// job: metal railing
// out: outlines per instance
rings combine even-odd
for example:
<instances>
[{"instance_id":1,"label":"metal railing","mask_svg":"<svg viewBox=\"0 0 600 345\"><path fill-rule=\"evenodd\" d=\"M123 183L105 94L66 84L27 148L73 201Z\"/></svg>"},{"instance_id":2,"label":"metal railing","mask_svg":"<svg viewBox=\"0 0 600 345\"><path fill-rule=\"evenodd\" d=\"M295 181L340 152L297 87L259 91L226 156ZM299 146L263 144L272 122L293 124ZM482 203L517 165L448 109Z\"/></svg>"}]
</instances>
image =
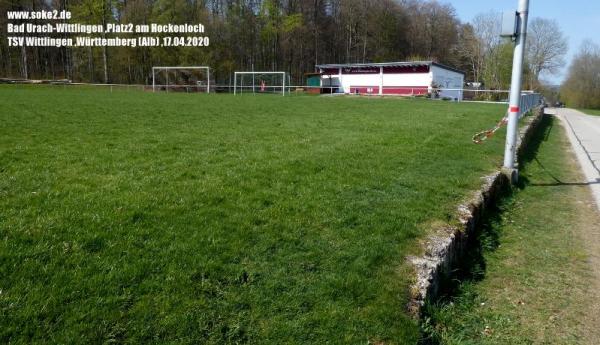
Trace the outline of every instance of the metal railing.
<instances>
[{"instance_id":1,"label":"metal railing","mask_svg":"<svg viewBox=\"0 0 600 345\"><path fill-rule=\"evenodd\" d=\"M541 105L543 99L541 94L532 92L523 92L520 98L519 115L519 119L525 114L537 107Z\"/></svg>"}]
</instances>

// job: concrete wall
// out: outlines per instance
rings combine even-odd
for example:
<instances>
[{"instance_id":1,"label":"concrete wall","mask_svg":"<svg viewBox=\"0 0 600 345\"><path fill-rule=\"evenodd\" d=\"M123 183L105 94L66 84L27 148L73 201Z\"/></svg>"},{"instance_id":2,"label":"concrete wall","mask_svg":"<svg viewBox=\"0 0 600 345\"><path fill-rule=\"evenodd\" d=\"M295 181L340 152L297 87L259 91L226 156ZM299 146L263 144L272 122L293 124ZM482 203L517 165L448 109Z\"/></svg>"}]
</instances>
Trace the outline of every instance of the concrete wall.
<instances>
[{"instance_id":1,"label":"concrete wall","mask_svg":"<svg viewBox=\"0 0 600 345\"><path fill-rule=\"evenodd\" d=\"M384 94L414 94L416 95L427 94L432 81L431 72L427 73L419 73L397 74L384 74L383 78Z\"/></svg>"},{"instance_id":2,"label":"concrete wall","mask_svg":"<svg viewBox=\"0 0 600 345\"><path fill-rule=\"evenodd\" d=\"M443 89L462 89L464 84L464 74L452 71L433 65L432 64L431 69L432 80L434 84ZM444 90L439 93L439 97L443 98L446 97L459 100L459 101L463 99L463 94L462 90Z\"/></svg>"},{"instance_id":3,"label":"concrete wall","mask_svg":"<svg viewBox=\"0 0 600 345\"><path fill-rule=\"evenodd\" d=\"M379 94L380 85L383 83L383 94L403 94L407 95L414 94L426 94L431 84L431 73L408 73L406 74L383 74L383 81L381 74L351 74L323 75L321 78L321 85L325 87L332 85L340 87L340 92L351 94L358 92L363 94L370 90L372 94Z\"/></svg>"}]
</instances>

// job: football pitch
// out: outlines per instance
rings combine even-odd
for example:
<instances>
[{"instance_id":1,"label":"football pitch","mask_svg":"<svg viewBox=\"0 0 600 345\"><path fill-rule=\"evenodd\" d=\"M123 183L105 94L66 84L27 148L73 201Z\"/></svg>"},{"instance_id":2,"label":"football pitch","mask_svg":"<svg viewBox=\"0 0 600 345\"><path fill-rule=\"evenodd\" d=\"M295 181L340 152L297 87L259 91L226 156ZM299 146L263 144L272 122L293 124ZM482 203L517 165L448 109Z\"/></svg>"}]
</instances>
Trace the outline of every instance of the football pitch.
<instances>
[{"instance_id":1,"label":"football pitch","mask_svg":"<svg viewBox=\"0 0 600 345\"><path fill-rule=\"evenodd\" d=\"M414 343L419 336L418 324L405 313L412 276L405 256L419 253L419 244L433 224L448 222L457 205L482 184L480 178L502 164L504 130L481 146L471 143L473 134L494 125L502 117L506 106L394 98L186 94L43 86L0 86L0 343L52 342L57 343L323 344Z\"/></svg>"}]
</instances>

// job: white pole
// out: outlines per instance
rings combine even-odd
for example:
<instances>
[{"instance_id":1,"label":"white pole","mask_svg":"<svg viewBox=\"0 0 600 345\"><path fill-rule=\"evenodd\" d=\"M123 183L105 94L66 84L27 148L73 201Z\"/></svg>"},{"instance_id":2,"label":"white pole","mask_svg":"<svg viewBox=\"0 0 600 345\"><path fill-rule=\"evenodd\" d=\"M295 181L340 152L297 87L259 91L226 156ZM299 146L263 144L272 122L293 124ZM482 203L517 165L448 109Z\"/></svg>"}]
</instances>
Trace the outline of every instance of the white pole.
<instances>
[{"instance_id":1,"label":"white pole","mask_svg":"<svg viewBox=\"0 0 600 345\"><path fill-rule=\"evenodd\" d=\"M520 104L522 81L522 74L527 31L527 25L529 5L529 0L519 0L518 17L518 30L514 52L511 89L510 94L508 122L504 162L504 169L512 170L513 178L518 178L518 171L515 170L516 150L518 131L518 125L520 110Z\"/></svg>"},{"instance_id":2,"label":"white pole","mask_svg":"<svg viewBox=\"0 0 600 345\"><path fill-rule=\"evenodd\" d=\"M210 70L211 69L207 68L207 94L211 93L210 92Z\"/></svg>"},{"instance_id":3,"label":"white pole","mask_svg":"<svg viewBox=\"0 0 600 345\"><path fill-rule=\"evenodd\" d=\"M379 95L383 95L383 75L384 77L383 71L383 67L380 67L380 72L379 89Z\"/></svg>"},{"instance_id":4,"label":"white pole","mask_svg":"<svg viewBox=\"0 0 600 345\"><path fill-rule=\"evenodd\" d=\"M282 95L285 96L285 90L286 82L285 77L286 79L286 74L287 73L283 72L283 90Z\"/></svg>"},{"instance_id":5,"label":"white pole","mask_svg":"<svg viewBox=\"0 0 600 345\"><path fill-rule=\"evenodd\" d=\"M323 76L322 72L323 73L322 69L319 69L320 76L319 77L319 89L320 87L319 93L322 93L323 91Z\"/></svg>"},{"instance_id":6,"label":"white pole","mask_svg":"<svg viewBox=\"0 0 600 345\"><path fill-rule=\"evenodd\" d=\"M339 72L338 77L341 90L342 88L342 93L345 93L345 90L343 85L342 68L340 67L338 71Z\"/></svg>"},{"instance_id":7,"label":"white pole","mask_svg":"<svg viewBox=\"0 0 600 345\"><path fill-rule=\"evenodd\" d=\"M152 68L152 89L154 93L155 91L155 68Z\"/></svg>"},{"instance_id":8,"label":"white pole","mask_svg":"<svg viewBox=\"0 0 600 345\"><path fill-rule=\"evenodd\" d=\"M234 75L234 95L237 95L237 72L235 72Z\"/></svg>"}]
</instances>

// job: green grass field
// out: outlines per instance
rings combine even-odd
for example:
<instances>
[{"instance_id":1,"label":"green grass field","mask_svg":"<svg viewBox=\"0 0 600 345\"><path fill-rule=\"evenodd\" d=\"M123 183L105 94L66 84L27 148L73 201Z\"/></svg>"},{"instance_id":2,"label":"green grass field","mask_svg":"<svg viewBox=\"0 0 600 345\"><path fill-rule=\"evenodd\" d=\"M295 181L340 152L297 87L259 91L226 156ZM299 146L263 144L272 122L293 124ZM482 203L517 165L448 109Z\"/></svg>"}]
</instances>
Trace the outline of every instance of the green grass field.
<instances>
[{"instance_id":1,"label":"green grass field","mask_svg":"<svg viewBox=\"0 0 600 345\"><path fill-rule=\"evenodd\" d=\"M299 96L295 97L168 94L69 88L0 86L0 343L69 343L321 344L414 343L419 336L419 326L404 313L410 278L405 256L418 250L417 241L433 223L445 222L453 216L456 205L481 184L480 177L494 170L501 163L503 133L482 145L471 144L471 135L498 122L505 106L418 100Z\"/></svg>"},{"instance_id":2,"label":"green grass field","mask_svg":"<svg viewBox=\"0 0 600 345\"><path fill-rule=\"evenodd\" d=\"M577 109L580 111L584 113L589 115L593 115L600 116L600 110L598 109Z\"/></svg>"}]
</instances>

